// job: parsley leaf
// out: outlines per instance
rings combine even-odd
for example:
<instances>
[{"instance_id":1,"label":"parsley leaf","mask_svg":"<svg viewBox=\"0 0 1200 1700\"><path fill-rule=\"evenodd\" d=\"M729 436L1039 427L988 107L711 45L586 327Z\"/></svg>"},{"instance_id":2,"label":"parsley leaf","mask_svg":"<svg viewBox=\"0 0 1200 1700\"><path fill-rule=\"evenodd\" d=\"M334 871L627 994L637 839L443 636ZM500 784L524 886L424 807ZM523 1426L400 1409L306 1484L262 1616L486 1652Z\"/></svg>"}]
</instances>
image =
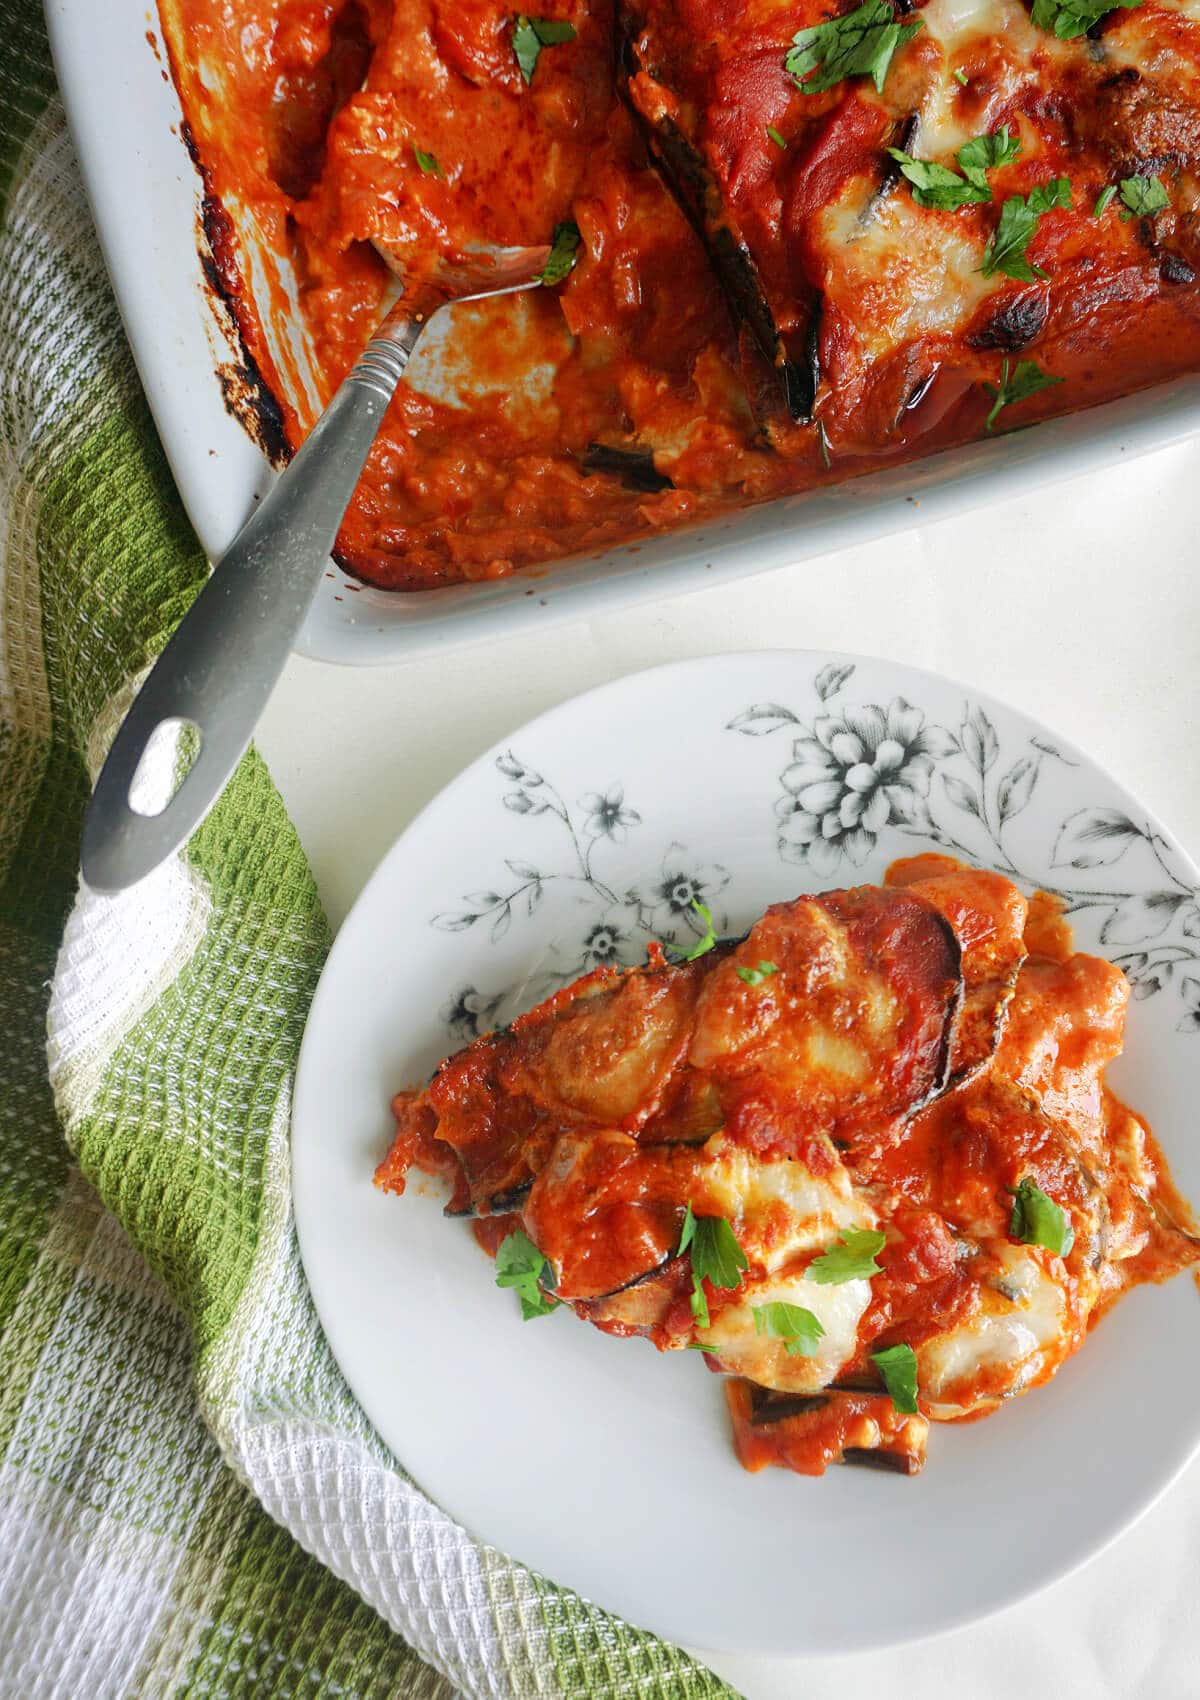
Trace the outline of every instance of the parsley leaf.
<instances>
[{"instance_id":1,"label":"parsley leaf","mask_svg":"<svg viewBox=\"0 0 1200 1700\"><path fill-rule=\"evenodd\" d=\"M990 135L978 136L959 149L956 156L962 175L941 164L916 159L899 149L889 148L888 153L900 166L902 173L912 186L913 199L919 206L940 210L954 211L966 204L992 201L992 192L985 172L1011 162L1020 154L1020 139L1010 136L1007 124Z\"/></svg>"},{"instance_id":2,"label":"parsley leaf","mask_svg":"<svg viewBox=\"0 0 1200 1700\"><path fill-rule=\"evenodd\" d=\"M551 251L546 264L536 281L545 286L553 286L563 281L578 261L581 238L578 228L573 221L564 221L556 225L552 239Z\"/></svg>"},{"instance_id":3,"label":"parsley leaf","mask_svg":"<svg viewBox=\"0 0 1200 1700\"><path fill-rule=\"evenodd\" d=\"M531 83L542 47L559 44L575 39L576 33L575 27L570 22L530 18L524 15L518 15L512 30L512 45L522 75L527 85Z\"/></svg>"},{"instance_id":4,"label":"parsley leaf","mask_svg":"<svg viewBox=\"0 0 1200 1700\"><path fill-rule=\"evenodd\" d=\"M693 899L691 905L706 923L706 932L693 949L683 957L682 961L691 962L711 950L718 941L711 912L708 907L697 899Z\"/></svg>"},{"instance_id":5,"label":"parsley leaf","mask_svg":"<svg viewBox=\"0 0 1200 1700\"><path fill-rule=\"evenodd\" d=\"M954 211L966 204L991 201L992 193L986 182L978 183L968 181L953 170L941 164L916 159L901 150L889 147L887 152L899 165L902 173L912 186L913 200L920 206L932 209Z\"/></svg>"},{"instance_id":6,"label":"parsley leaf","mask_svg":"<svg viewBox=\"0 0 1200 1700\"><path fill-rule=\"evenodd\" d=\"M872 1361L879 1370L895 1410L903 1414L917 1414L917 1361L913 1349L906 1344L898 1344L871 1354Z\"/></svg>"},{"instance_id":7,"label":"parsley leaf","mask_svg":"<svg viewBox=\"0 0 1200 1700\"><path fill-rule=\"evenodd\" d=\"M772 1301L762 1306L751 1306L757 1334L771 1336L783 1340L787 1355L812 1356L825 1332L820 1320L807 1308L780 1301Z\"/></svg>"},{"instance_id":8,"label":"parsley leaf","mask_svg":"<svg viewBox=\"0 0 1200 1700\"><path fill-rule=\"evenodd\" d=\"M1074 1244L1074 1231L1062 1208L1051 1200L1030 1177L1024 1177L1013 1191L1014 1199L1010 1223L1010 1235L1022 1243L1040 1245L1065 1258Z\"/></svg>"},{"instance_id":9,"label":"parsley leaf","mask_svg":"<svg viewBox=\"0 0 1200 1700\"><path fill-rule=\"evenodd\" d=\"M840 1234L838 1242L811 1263L806 1277L822 1284L840 1284L856 1278L870 1278L881 1271L874 1258L887 1242L885 1234L876 1230L860 1229L849 1229Z\"/></svg>"},{"instance_id":10,"label":"parsley leaf","mask_svg":"<svg viewBox=\"0 0 1200 1700\"><path fill-rule=\"evenodd\" d=\"M1002 368L999 387L985 382L983 388L995 398L986 422L986 429L990 432L1000 411L1064 380L1060 377L1044 373L1033 360L1021 360L1010 378L1010 362L1005 358Z\"/></svg>"},{"instance_id":11,"label":"parsley leaf","mask_svg":"<svg viewBox=\"0 0 1200 1700\"><path fill-rule=\"evenodd\" d=\"M844 79L859 75L870 76L881 94L894 52L922 28L921 20L900 26L888 0L866 0L853 11L796 33L784 66L803 94L814 94L826 91Z\"/></svg>"},{"instance_id":12,"label":"parsley leaf","mask_svg":"<svg viewBox=\"0 0 1200 1700\"><path fill-rule=\"evenodd\" d=\"M956 157L960 167L969 181L983 184L986 171L1004 166L1015 160L1021 152L1020 138L1011 135L1006 123L990 135L978 135L958 150Z\"/></svg>"},{"instance_id":13,"label":"parsley leaf","mask_svg":"<svg viewBox=\"0 0 1200 1700\"><path fill-rule=\"evenodd\" d=\"M1110 12L1117 9L1136 9L1144 0L1034 0L1031 16L1035 25L1052 33L1060 39L1071 39L1084 34Z\"/></svg>"},{"instance_id":14,"label":"parsley leaf","mask_svg":"<svg viewBox=\"0 0 1200 1700\"><path fill-rule=\"evenodd\" d=\"M748 1260L727 1220L719 1217L697 1217L688 1203L677 1253L681 1255L690 1248L693 1286L691 1308L698 1327L710 1327L710 1314L702 1283L706 1277L714 1287L734 1288L741 1284L741 1271L748 1267Z\"/></svg>"},{"instance_id":15,"label":"parsley leaf","mask_svg":"<svg viewBox=\"0 0 1200 1700\"><path fill-rule=\"evenodd\" d=\"M1115 198L1118 192L1115 185L1107 185L1097 198L1092 210L1092 217L1097 218L1101 217Z\"/></svg>"},{"instance_id":16,"label":"parsley leaf","mask_svg":"<svg viewBox=\"0 0 1200 1700\"><path fill-rule=\"evenodd\" d=\"M1166 189L1158 176L1148 177L1135 176L1121 181L1120 195L1126 209L1121 215L1122 220L1128 221L1137 216L1150 216L1165 209L1170 204Z\"/></svg>"},{"instance_id":17,"label":"parsley leaf","mask_svg":"<svg viewBox=\"0 0 1200 1700\"><path fill-rule=\"evenodd\" d=\"M1048 275L1039 267L1031 264L1026 257L1026 250L1036 232L1041 215L1054 207L1070 208L1071 204L1070 184L1067 178L1056 178L1032 189L1027 197L1011 195L1003 203L999 224L987 243L979 270L987 278L999 272L1020 281L1031 282Z\"/></svg>"},{"instance_id":18,"label":"parsley leaf","mask_svg":"<svg viewBox=\"0 0 1200 1700\"><path fill-rule=\"evenodd\" d=\"M440 177L444 176L435 155L414 145L413 152L416 162L422 173L436 175Z\"/></svg>"},{"instance_id":19,"label":"parsley leaf","mask_svg":"<svg viewBox=\"0 0 1200 1700\"><path fill-rule=\"evenodd\" d=\"M751 968L739 966L736 970L737 976L746 984L753 987L759 986L768 977L779 972L778 966L771 962L760 959L757 968Z\"/></svg>"},{"instance_id":20,"label":"parsley leaf","mask_svg":"<svg viewBox=\"0 0 1200 1700\"><path fill-rule=\"evenodd\" d=\"M776 127L769 125L766 128L766 134L774 143L782 149L786 149L788 145L787 141Z\"/></svg>"},{"instance_id":21,"label":"parsley leaf","mask_svg":"<svg viewBox=\"0 0 1200 1700\"><path fill-rule=\"evenodd\" d=\"M953 74L955 78L963 87L967 87L969 83L969 76L960 67L954 69Z\"/></svg>"},{"instance_id":22,"label":"parsley leaf","mask_svg":"<svg viewBox=\"0 0 1200 1700\"><path fill-rule=\"evenodd\" d=\"M542 1290L544 1286L550 1284L552 1274L546 1259L523 1231L517 1229L503 1240L497 1250L495 1282L499 1288L515 1288L520 1299L523 1321L550 1314L560 1303Z\"/></svg>"}]
</instances>

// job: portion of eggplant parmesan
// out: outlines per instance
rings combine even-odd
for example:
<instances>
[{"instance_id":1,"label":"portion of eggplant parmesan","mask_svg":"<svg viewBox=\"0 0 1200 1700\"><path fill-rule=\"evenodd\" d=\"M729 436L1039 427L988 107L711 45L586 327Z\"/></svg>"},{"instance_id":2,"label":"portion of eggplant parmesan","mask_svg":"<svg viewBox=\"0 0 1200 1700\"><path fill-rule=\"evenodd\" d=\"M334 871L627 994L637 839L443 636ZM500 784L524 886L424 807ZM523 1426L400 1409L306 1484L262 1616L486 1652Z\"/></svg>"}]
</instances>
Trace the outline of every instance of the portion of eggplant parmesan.
<instances>
[{"instance_id":1,"label":"portion of eggplant parmesan","mask_svg":"<svg viewBox=\"0 0 1200 1700\"><path fill-rule=\"evenodd\" d=\"M642 968L596 970L444 1062L424 1090L398 1096L396 1140L376 1176L379 1186L401 1192L412 1163L450 1180L450 1211L475 1214L480 1242L541 1292L528 1315L564 1306L609 1335L644 1337L660 1350L694 1349L725 1382L737 1454L748 1470L774 1464L813 1475L836 1463L913 1475L923 1465L928 1421L977 1417L1055 1373L1117 1290L1200 1260L1200 1244L1142 1125L1104 1087L1103 1068L1119 1051L1129 984L1111 963L1073 953L1059 906L1044 892L1030 905L1008 878L926 853L893 864L883 885L824 892L772 906L741 940L702 938L689 958L671 963L657 945Z\"/></svg>"},{"instance_id":2,"label":"portion of eggplant parmesan","mask_svg":"<svg viewBox=\"0 0 1200 1700\"><path fill-rule=\"evenodd\" d=\"M724 8L719 35L707 26L702 0L618 0L618 75L627 100L642 125L654 163L705 245L735 322L770 368L786 412L799 424L811 421L821 376L821 276L806 255L802 223L842 176L868 165L882 191L894 181L896 170L885 150L911 133L912 116L864 80L843 86L834 98L806 91L787 66L797 32L822 22L823 10L791 0L734 4ZM761 390L750 378L746 387L753 395Z\"/></svg>"}]
</instances>

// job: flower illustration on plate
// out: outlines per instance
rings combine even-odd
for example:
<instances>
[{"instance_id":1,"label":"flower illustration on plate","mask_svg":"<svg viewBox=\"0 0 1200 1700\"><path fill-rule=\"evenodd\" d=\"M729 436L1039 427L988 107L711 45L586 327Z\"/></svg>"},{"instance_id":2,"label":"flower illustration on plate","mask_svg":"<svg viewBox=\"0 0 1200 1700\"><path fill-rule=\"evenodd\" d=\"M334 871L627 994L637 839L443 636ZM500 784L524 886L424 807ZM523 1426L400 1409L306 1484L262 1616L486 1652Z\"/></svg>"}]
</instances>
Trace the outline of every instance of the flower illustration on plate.
<instances>
[{"instance_id":1,"label":"flower illustration on plate","mask_svg":"<svg viewBox=\"0 0 1200 1700\"><path fill-rule=\"evenodd\" d=\"M696 905L710 908L718 894L728 885L731 877L727 868L715 863L699 863L692 861L682 843L674 842L668 846L661 863L659 876L646 887L629 892L628 901L637 906L640 924L665 944L675 944L681 927L697 937L704 936L706 926Z\"/></svg>"},{"instance_id":2,"label":"flower illustration on plate","mask_svg":"<svg viewBox=\"0 0 1200 1700\"><path fill-rule=\"evenodd\" d=\"M494 1027L496 1013L503 999L503 993L489 998L471 985L466 985L452 995L439 1012L442 1021L458 1036L464 1039L474 1038Z\"/></svg>"},{"instance_id":3,"label":"flower illustration on plate","mask_svg":"<svg viewBox=\"0 0 1200 1700\"><path fill-rule=\"evenodd\" d=\"M1200 1033L1200 980L1189 976L1181 981L1180 992L1184 1007L1184 1013L1177 1025L1177 1031L1188 1034Z\"/></svg>"},{"instance_id":4,"label":"flower illustration on plate","mask_svg":"<svg viewBox=\"0 0 1200 1700\"><path fill-rule=\"evenodd\" d=\"M589 793L580 799L580 805L587 813L584 830L592 837L607 837L617 842L623 842L628 828L639 825L642 817L637 812L624 806L624 785L614 784L602 793Z\"/></svg>"},{"instance_id":5,"label":"flower illustration on plate","mask_svg":"<svg viewBox=\"0 0 1200 1700\"><path fill-rule=\"evenodd\" d=\"M621 948L628 941L628 937L609 917L602 917L587 933L583 941L583 962L586 969L615 965L619 961Z\"/></svg>"},{"instance_id":6,"label":"flower illustration on plate","mask_svg":"<svg viewBox=\"0 0 1200 1700\"><path fill-rule=\"evenodd\" d=\"M926 724L924 712L898 696L885 708L871 703L815 719L810 734L794 741L792 763L780 777L786 794L778 801L780 855L789 861L805 863L820 875L833 874L843 856L860 866L873 850L878 833L889 824L927 830L931 824L927 799L935 762L959 750L958 742L945 728Z\"/></svg>"}]
</instances>

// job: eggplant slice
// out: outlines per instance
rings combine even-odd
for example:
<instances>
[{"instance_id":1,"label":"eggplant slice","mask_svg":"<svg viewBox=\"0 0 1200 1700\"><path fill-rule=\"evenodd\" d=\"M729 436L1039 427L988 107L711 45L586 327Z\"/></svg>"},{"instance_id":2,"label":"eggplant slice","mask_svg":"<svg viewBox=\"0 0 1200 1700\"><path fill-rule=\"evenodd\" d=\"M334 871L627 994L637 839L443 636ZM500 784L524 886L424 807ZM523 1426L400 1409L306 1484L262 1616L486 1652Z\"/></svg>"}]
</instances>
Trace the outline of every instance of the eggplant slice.
<instances>
[{"instance_id":1,"label":"eggplant slice","mask_svg":"<svg viewBox=\"0 0 1200 1700\"><path fill-rule=\"evenodd\" d=\"M673 479L657 470L652 451L648 449L605 444L594 441L588 444L583 461L584 474L601 474L616 477L624 487L640 493L655 494L674 488Z\"/></svg>"},{"instance_id":2,"label":"eggplant slice","mask_svg":"<svg viewBox=\"0 0 1200 1700\"><path fill-rule=\"evenodd\" d=\"M755 256L733 222L721 188L692 137L688 135L672 113L690 108L669 85L670 73L654 57L658 29L655 14L671 10L652 1L622 0L617 9L618 73L625 97L642 127L656 168L704 245L737 327L745 327L774 374L784 404L792 419L805 424L811 420L819 379L819 294L805 285L804 307L798 327L782 335Z\"/></svg>"},{"instance_id":3,"label":"eggplant slice","mask_svg":"<svg viewBox=\"0 0 1200 1700\"><path fill-rule=\"evenodd\" d=\"M919 1474L925 1461L928 1423L924 1417L897 1412L887 1393L830 1387L818 1395L779 1394L742 1380L730 1379L724 1386L737 1455L745 1468L754 1471L776 1464L804 1474L820 1474L829 1464L844 1464L908 1475Z\"/></svg>"}]
</instances>

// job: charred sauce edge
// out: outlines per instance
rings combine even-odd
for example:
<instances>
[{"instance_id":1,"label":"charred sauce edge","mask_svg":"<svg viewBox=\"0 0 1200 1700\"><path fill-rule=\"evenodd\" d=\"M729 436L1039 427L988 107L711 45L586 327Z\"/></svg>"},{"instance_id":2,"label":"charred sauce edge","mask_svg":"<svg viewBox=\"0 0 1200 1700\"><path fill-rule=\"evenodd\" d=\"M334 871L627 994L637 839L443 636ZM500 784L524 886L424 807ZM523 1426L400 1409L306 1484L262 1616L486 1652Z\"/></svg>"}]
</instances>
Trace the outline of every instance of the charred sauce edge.
<instances>
[{"instance_id":1,"label":"charred sauce edge","mask_svg":"<svg viewBox=\"0 0 1200 1700\"><path fill-rule=\"evenodd\" d=\"M283 467L294 453L287 436L283 407L248 344L245 320L249 317L243 305L244 286L236 256L236 233L234 221L212 188L210 176L187 118L180 123L179 135L198 174L202 188L199 227L202 239L198 244L198 255L214 309L236 337L240 358L215 367L226 411L243 426L275 467Z\"/></svg>"}]
</instances>

